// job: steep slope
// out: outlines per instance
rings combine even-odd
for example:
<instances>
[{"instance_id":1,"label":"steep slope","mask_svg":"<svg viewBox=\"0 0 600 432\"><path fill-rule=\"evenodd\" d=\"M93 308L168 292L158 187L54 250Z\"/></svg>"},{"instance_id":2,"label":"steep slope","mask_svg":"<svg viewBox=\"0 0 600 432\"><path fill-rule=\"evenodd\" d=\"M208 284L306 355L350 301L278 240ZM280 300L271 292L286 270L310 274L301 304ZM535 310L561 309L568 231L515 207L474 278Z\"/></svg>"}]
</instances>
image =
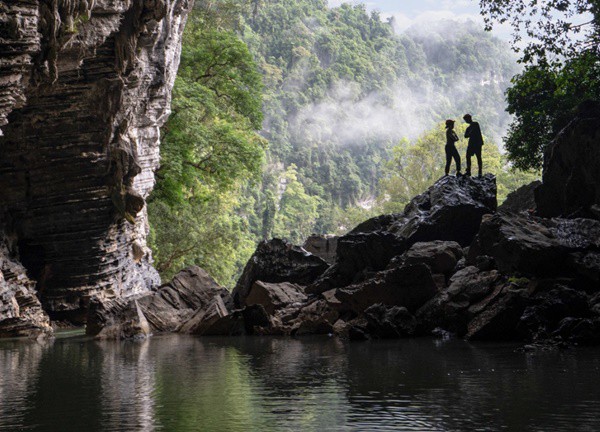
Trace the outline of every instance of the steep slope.
<instances>
[{"instance_id":1,"label":"steep slope","mask_svg":"<svg viewBox=\"0 0 600 432\"><path fill-rule=\"evenodd\" d=\"M154 185L154 173L159 159L159 129L169 114L170 95L179 60L181 36L193 0L122 0L4 1L0 6L2 17L0 55L0 123L3 135L0 139L0 233L5 239L12 254L18 256L36 285L44 308L53 318L83 321L90 296L117 297L142 292L159 283L146 242L148 228L144 200Z\"/></svg>"}]
</instances>

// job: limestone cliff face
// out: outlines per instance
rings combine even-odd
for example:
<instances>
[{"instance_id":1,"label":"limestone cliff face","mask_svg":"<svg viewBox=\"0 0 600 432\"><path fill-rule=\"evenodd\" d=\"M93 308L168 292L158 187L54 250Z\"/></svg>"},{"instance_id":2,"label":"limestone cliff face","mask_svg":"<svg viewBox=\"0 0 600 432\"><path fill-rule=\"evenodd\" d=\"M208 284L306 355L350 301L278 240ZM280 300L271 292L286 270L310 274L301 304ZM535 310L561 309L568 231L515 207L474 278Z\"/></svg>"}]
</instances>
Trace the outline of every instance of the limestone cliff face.
<instances>
[{"instance_id":1,"label":"limestone cliff face","mask_svg":"<svg viewBox=\"0 0 600 432\"><path fill-rule=\"evenodd\" d=\"M53 317L82 321L90 298L95 295L104 298L128 296L145 291L161 281L151 265L151 256L146 244L148 229L145 201L154 184L154 173L159 161L159 129L169 114L170 98L179 60L182 32L193 0L9 0L0 3L0 130L0 235L35 280L44 309Z\"/></svg>"}]
</instances>

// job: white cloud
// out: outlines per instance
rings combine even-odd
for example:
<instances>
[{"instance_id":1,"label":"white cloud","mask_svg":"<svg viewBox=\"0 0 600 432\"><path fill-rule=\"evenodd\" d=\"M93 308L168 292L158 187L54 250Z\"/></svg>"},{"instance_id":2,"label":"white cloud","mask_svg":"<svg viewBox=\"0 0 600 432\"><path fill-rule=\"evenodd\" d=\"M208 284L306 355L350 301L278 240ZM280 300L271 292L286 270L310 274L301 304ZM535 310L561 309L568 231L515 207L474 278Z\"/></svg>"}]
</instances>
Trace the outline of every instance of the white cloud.
<instances>
[{"instance_id":1,"label":"white cloud","mask_svg":"<svg viewBox=\"0 0 600 432\"><path fill-rule=\"evenodd\" d=\"M449 20L460 22L474 21L483 27L483 20L480 15L466 13L462 14L458 14L448 10L430 10L419 14L412 18L402 12L394 12L382 14L383 19L394 17L394 26L397 33L401 33L413 26L418 27L426 26L434 22Z\"/></svg>"}]
</instances>

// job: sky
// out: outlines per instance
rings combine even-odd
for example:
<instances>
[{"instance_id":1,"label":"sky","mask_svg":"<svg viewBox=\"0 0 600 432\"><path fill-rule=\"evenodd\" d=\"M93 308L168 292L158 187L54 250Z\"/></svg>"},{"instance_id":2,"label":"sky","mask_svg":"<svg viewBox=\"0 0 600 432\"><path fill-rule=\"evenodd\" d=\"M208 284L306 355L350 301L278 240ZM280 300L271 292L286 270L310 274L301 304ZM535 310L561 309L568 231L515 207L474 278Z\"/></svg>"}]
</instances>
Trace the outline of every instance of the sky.
<instances>
[{"instance_id":1,"label":"sky","mask_svg":"<svg viewBox=\"0 0 600 432\"><path fill-rule=\"evenodd\" d=\"M483 29L483 19L480 14L479 4L479 0L329 0L329 6L338 6L342 3L351 3L353 4L362 3L366 5L368 10L379 10L384 18L394 16L396 25L396 31L401 32L412 25L417 25L441 19L452 19L462 21L471 20L481 24ZM511 29L507 26L496 26L492 32L496 36L506 40L510 39Z\"/></svg>"}]
</instances>

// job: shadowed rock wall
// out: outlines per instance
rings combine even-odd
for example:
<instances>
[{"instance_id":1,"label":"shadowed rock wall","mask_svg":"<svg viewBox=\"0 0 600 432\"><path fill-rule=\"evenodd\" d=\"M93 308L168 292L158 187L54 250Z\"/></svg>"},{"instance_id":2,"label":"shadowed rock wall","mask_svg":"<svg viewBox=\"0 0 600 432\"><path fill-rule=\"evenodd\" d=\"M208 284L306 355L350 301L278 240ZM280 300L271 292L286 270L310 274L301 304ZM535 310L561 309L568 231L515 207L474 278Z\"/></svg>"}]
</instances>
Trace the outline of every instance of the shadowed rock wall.
<instances>
[{"instance_id":1,"label":"shadowed rock wall","mask_svg":"<svg viewBox=\"0 0 600 432\"><path fill-rule=\"evenodd\" d=\"M169 114L171 91L178 66L182 33L193 0L11 0L0 3L0 144L0 233L36 282L43 306L53 317L82 321L91 295L107 298L137 294L159 284L159 277L151 265L151 256L146 244L148 228L145 200L154 185L154 173L159 161L159 129Z\"/></svg>"}]
</instances>

